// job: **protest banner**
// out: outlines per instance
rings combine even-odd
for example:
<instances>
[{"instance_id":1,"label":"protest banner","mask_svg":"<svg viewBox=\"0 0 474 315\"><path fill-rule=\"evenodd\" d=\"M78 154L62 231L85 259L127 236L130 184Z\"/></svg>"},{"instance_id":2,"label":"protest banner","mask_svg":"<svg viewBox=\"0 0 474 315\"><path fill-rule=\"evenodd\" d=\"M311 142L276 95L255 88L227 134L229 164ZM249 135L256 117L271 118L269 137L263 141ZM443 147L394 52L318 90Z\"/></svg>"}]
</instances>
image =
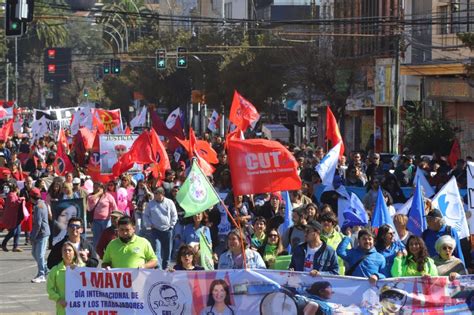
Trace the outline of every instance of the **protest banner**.
<instances>
[{"instance_id":1,"label":"protest banner","mask_svg":"<svg viewBox=\"0 0 474 315\"><path fill-rule=\"evenodd\" d=\"M127 152L128 152L133 143L138 137L139 135L132 134L128 135L120 134L116 135L112 134L102 134L99 136L100 156L100 174L111 174L113 165L117 162L119 158ZM129 172L137 172L141 170L141 168L139 165L135 164L132 169L129 170Z\"/></svg>"},{"instance_id":2,"label":"protest banner","mask_svg":"<svg viewBox=\"0 0 474 315\"><path fill-rule=\"evenodd\" d=\"M83 198L77 198L73 199L67 199L55 201L52 201L51 205L51 209L53 218L53 228L52 232L53 236L53 245L59 242L66 236L67 232L67 228L68 222L70 218L75 217L85 218L84 209L84 202Z\"/></svg>"},{"instance_id":3,"label":"protest banner","mask_svg":"<svg viewBox=\"0 0 474 315\"><path fill-rule=\"evenodd\" d=\"M48 131L52 133L57 132L61 128L66 129L70 129L70 125L71 119L73 115L76 111L78 107L72 107L68 108L54 109L42 110L34 109L34 121L39 120L43 117L45 117L45 121Z\"/></svg>"},{"instance_id":4,"label":"protest banner","mask_svg":"<svg viewBox=\"0 0 474 315\"><path fill-rule=\"evenodd\" d=\"M471 314L471 298L474 294L474 276L463 276L453 282L449 282L447 277L434 277L428 278L412 277L387 279L378 281L377 286L371 286L367 280L361 278L337 276L311 277L307 273L265 270L223 270L203 272L184 271L168 272L157 270L135 269L114 269L109 271L92 268L76 268L66 272L66 313L70 315L81 314L95 315L102 314L194 314L214 314L213 300L216 304L213 293L213 288L223 290L225 307L233 314L300 314L317 304L328 308L335 314L396 314L402 309L403 313L458 314Z\"/></svg>"}]
</instances>

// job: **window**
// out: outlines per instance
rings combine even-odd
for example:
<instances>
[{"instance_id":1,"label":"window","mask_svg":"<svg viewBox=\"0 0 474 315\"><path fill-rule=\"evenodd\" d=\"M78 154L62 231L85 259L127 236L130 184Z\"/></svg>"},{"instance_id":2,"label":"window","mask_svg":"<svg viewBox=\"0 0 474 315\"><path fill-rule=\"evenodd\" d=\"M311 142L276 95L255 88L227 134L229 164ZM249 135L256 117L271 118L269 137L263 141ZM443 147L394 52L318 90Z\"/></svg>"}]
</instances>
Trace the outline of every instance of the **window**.
<instances>
[{"instance_id":1,"label":"window","mask_svg":"<svg viewBox=\"0 0 474 315\"><path fill-rule=\"evenodd\" d=\"M451 3L451 33L456 33L460 32L461 24L460 25L461 20L460 11L460 4L458 0L452 0Z\"/></svg>"},{"instance_id":2,"label":"window","mask_svg":"<svg viewBox=\"0 0 474 315\"><path fill-rule=\"evenodd\" d=\"M224 12L224 17L226 18L230 18L234 17L232 15L232 3L225 3Z\"/></svg>"},{"instance_id":3,"label":"window","mask_svg":"<svg viewBox=\"0 0 474 315\"><path fill-rule=\"evenodd\" d=\"M450 29L448 21L448 6L441 6L439 7L440 25L440 34L448 34Z\"/></svg>"}]
</instances>

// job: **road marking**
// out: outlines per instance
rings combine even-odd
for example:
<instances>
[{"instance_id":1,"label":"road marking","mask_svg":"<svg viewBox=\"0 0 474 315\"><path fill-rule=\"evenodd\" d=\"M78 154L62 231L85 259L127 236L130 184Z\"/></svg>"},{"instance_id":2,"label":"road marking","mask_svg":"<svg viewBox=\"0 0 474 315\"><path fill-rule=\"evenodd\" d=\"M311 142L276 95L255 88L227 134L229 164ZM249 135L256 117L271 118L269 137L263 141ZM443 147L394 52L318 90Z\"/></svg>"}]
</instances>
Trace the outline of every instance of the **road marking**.
<instances>
[{"instance_id":1,"label":"road marking","mask_svg":"<svg viewBox=\"0 0 474 315\"><path fill-rule=\"evenodd\" d=\"M30 269L37 266L37 264L33 264L35 265L32 265L21 268L13 270L9 270L8 272L0 274L0 276L2 276L14 273L18 271L29 269Z\"/></svg>"}]
</instances>

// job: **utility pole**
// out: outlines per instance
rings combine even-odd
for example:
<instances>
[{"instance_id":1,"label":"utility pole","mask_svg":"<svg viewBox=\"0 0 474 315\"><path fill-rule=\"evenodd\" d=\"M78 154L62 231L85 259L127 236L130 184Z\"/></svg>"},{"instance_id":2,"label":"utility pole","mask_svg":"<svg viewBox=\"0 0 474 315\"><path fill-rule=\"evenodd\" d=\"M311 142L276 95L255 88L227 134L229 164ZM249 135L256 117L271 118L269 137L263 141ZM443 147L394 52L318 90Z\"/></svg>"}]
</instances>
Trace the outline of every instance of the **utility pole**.
<instances>
[{"instance_id":1,"label":"utility pole","mask_svg":"<svg viewBox=\"0 0 474 315\"><path fill-rule=\"evenodd\" d=\"M401 4L399 0L396 7L398 7L397 14L397 25L395 41L395 67L394 90L394 100L395 114L392 118L392 126L391 130L392 136L390 140L391 147L390 149L391 153L398 153L399 139L400 112L399 95L399 84L400 52L400 43L401 33L398 28L401 24Z\"/></svg>"},{"instance_id":2,"label":"utility pole","mask_svg":"<svg viewBox=\"0 0 474 315\"><path fill-rule=\"evenodd\" d=\"M5 101L8 101L9 99L9 61L7 58L6 69L6 88Z\"/></svg>"},{"instance_id":3,"label":"utility pole","mask_svg":"<svg viewBox=\"0 0 474 315\"><path fill-rule=\"evenodd\" d=\"M19 75L18 70L18 40L17 42L18 37L15 37L15 100L17 103L18 105L18 79Z\"/></svg>"}]
</instances>

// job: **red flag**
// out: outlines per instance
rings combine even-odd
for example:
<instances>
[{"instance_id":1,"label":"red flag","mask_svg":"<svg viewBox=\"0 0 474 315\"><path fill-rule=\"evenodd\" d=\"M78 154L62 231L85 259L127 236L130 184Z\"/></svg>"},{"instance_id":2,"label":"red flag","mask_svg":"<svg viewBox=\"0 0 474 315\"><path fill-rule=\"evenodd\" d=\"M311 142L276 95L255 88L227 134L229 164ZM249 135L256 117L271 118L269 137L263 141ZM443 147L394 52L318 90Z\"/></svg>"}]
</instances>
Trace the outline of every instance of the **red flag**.
<instances>
[{"instance_id":1,"label":"red flag","mask_svg":"<svg viewBox=\"0 0 474 315\"><path fill-rule=\"evenodd\" d=\"M65 142L67 146L67 139L63 129L61 128L59 132L59 136L58 140L56 157L54 163L54 167L55 171L58 175L62 176L69 172L73 172L73 166L69 158L66 153L65 148Z\"/></svg>"},{"instance_id":2,"label":"red flag","mask_svg":"<svg viewBox=\"0 0 474 315\"><path fill-rule=\"evenodd\" d=\"M189 147L187 150L190 154L189 158L195 157L197 158L199 166L206 176L210 176L215 170L215 168L211 165L201 156L197 147L197 141L193 128L189 128Z\"/></svg>"},{"instance_id":3,"label":"red flag","mask_svg":"<svg viewBox=\"0 0 474 315\"><path fill-rule=\"evenodd\" d=\"M91 178L94 182L106 183L114 179L113 175L104 175L100 173L100 148L99 133L96 131L95 136L90 154L89 163L87 169L87 173Z\"/></svg>"},{"instance_id":4,"label":"red flag","mask_svg":"<svg viewBox=\"0 0 474 315\"><path fill-rule=\"evenodd\" d=\"M327 107L326 126L326 139L331 142L331 146L333 147L340 142L341 142L341 148L339 156L343 156L344 152L344 146L342 137L335 117L331 110L329 106Z\"/></svg>"},{"instance_id":5,"label":"red flag","mask_svg":"<svg viewBox=\"0 0 474 315\"><path fill-rule=\"evenodd\" d=\"M119 130L120 133L123 132L121 121L121 113L120 109L111 110L99 109L95 109L95 113L97 113L98 114L93 116L99 118L102 125L105 130L105 132L111 132Z\"/></svg>"},{"instance_id":6,"label":"red flag","mask_svg":"<svg viewBox=\"0 0 474 315\"><path fill-rule=\"evenodd\" d=\"M150 116L152 123L152 127L156 132L159 136L168 137L169 141L168 147L169 151L174 152L178 148L180 144L175 138L178 138L184 140L185 138L184 133L182 129L174 129L172 130L168 129L166 125L156 112L157 111L150 111Z\"/></svg>"},{"instance_id":7,"label":"red flag","mask_svg":"<svg viewBox=\"0 0 474 315\"><path fill-rule=\"evenodd\" d=\"M14 132L13 127L14 122L13 119L9 119L0 129L0 140L5 140L5 142L8 138L9 137L13 136Z\"/></svg>"},{"instance_id":8,"label":"red flag","mask_svg":"<svg viewBox=\"0 0 474 315\"><path fill-rule=\"evenodd\" d=\"M456 166L457 160L461 158L461 150L459 142L457 138L456 138L453 143L448 159L449 162L451 166L452 167L454 168Z\"/></svg>"},{"instance_id":9,"label":"red flag","mask_svg":"<svg viewBox=\"0 0 474 315\"><path fill-rule=\"evenodd\" d=\"M297 172L298 165L294 157L283 145L276 141L260 139L252 139L248 140L234 140L229 142L228 147L228 155L234 194L239 195L251 194L289 190L297 190L301 188L301 180Z\"/></svg>"},{"instance_id":10,"label":"red flag","mask_svg":"<svg viewBox=\"0 0 474 315\"><path fill-rule=\"evenodd\" d=\"M216 151L213 149L209 142L208 142L204 140L197 140L195 147L201 157L205 159L208 163L215 164L219 163ZM188 151L190 147L189 142L189 140L182 140L178 138L175 139L186 149L186 150L189 154L189 151Z\"/></svg>"},{"instance_id":11,"label":"red flag","mask_svg":"<svg viewBox=\"0 0 474 315\"><path fill-rule=\"evenodd\" d=\"M131 131L128 125L127 126L124 132L126 135L127 135L131 134Z\"/></svg>"},{"instance_id":12,"label":"red flag","mask_svg":"<svg viewBox=\"0 0 474 315\"><path fill-rule=\"evenodd\" d=\"M104 125L97 112L95 112L93 113L92 124L92 128L97 131L98 134L102 134L105 133L106 129Z\"/></svg>"},{"instance_id":13,"label":"red flag","mask_svg":"<svg viewBox=\"0 0 474 315\"><path fill-rule=\"evenodd\" d=\"M229 118L231 122L244 132L250 125L259 120L260 116L254 105L244 98L236 91L234 91L234 95L231 107L230 114Z\"/></svg>"},{"instance_id":14,"label":"red flag","mask_svg":"<svg viewBox=\"0 0 474 315\"><path fill-rule=\"evenodd\" d=\"M121 157L113 167L113 175L118 176L131 168L134 163L143 164L155 164L154 175L158 175L158 172L164 173L165 170L170 168L169 160L165 149L154 129L150 131L144 131L134 142L130 148L130 150Z\"/></svg>"}]
</instances>

